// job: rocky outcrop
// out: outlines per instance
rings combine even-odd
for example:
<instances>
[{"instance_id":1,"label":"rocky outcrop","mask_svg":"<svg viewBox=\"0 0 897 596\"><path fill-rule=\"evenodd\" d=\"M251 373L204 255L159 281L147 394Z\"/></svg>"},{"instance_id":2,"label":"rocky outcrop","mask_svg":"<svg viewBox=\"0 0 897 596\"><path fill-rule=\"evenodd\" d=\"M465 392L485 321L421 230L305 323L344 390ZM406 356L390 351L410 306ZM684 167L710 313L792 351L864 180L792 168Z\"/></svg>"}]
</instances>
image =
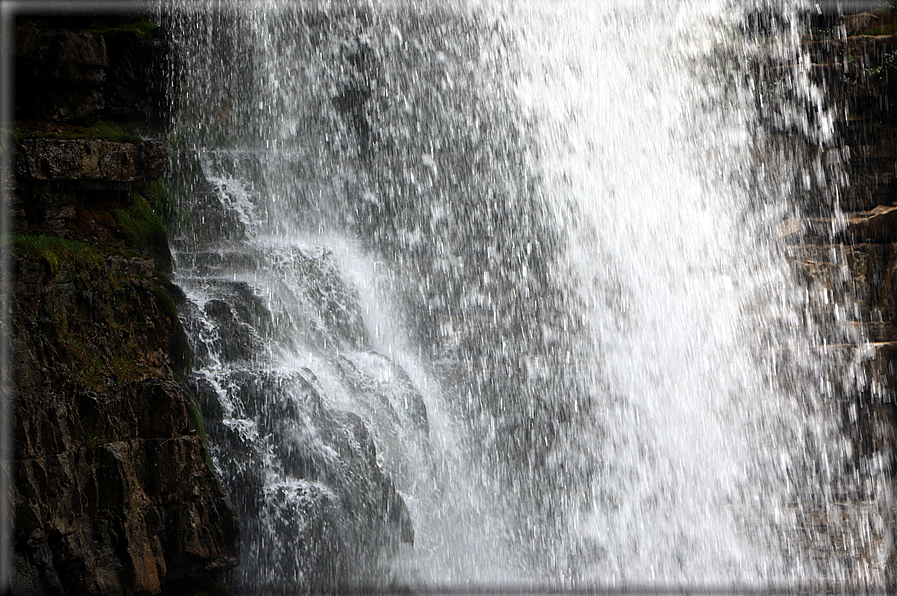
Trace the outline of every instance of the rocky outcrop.
<instances>
[{"instance_id":1,"label":"rocky outcrop","mask_svg":"<svg viewBox=\"0 0 897 596\"><path fill-rule=\"evenodd\" d=\"M176 236L180 280L191 295L201 294L202 299L178 302L195 358L191 383L203 413L212 457L240 515L244 550L250 554L229 577L232 586L247 593L290 591L354 590L386 580L390 560L402 543L413 543L415 530L407 507L375 446L376 415L356 408L358 415L331 407L338 398L307 368L295 369L269 358L284 322L254 285L232 279L231 272L247 267L261 271L275 265L253 249L234 213L184 154L181 174L196 174L180 205L203 225L195 234L189 225L184 238ZM295 250L291 256L301 266L303 281L296 283L294 298L310 306L302 311L302 327L290 331L300 338L305 330L322 341L337 342L346 349L337 367L367 403L381 402L380 411L388 408L391 415L384 423L398 433L405 409L415 409L417 426L426 428L426 410L421 396L410 386L393 407L379 385L385 377L400 377L399 367L374 354L366 339L360 312L349 289L326 258ZM371 360L378 371L367 384L362 365L351 358ZM230 250L236 238L241 250Z\"/></svg>"},{"instance_id":2,"label":"rocky outcrop","mask_svg":"<svg viewBox=\"0 0 897 596\"><path fill-rule=\"evenodd\" d=\"M166 59L165 42L153 34L152 25L145 19L139 21L125 17L98 19L70 16L30 20L15 30L16 112L18 120L89 123L99 118L109 118L121 121L134 120L159 125L168 118Z\"/></svg>"},{"instance_id":3,"label":"rocky outcrop","mask_svg":"<svg viewBox=\"0 0 897 596\"><path fill-rule=\"evenodd\" d=\"M160 179L168 159L165 145L123 133L115 119L142 118L127 125L146 134L160 117L152 98L164 96L164 80L136 80L151 71L161 71L162 40L143 37L150 26L145 19L96 19L88 24L98 32L71 30L55 19L22 23L16 30L16 104L28 123L16 123L15 186L10 207L16 225L13 240L14 290L13 377L14 387L13 534L14 552L12 587L14 594L158 594L188 580L212 576L237 565L240 523L210 464L201 416L183 380L192 356L173 301L180 295L165 275L172 267L163 225L154 211L163 208L168 193ZM111 121L96 126L99 116ZM140 36L131 26L140 23Z\"/></svg>"},{"instance_id":4,"label":"rocky outcrop","mask_svg":"<svg viewBox=\"0 0 897 596\"><path fill-rule=\"evenodd\" d=\"M897 530L893 508L895 457L897 445L897 301L897 181L895 177L897 118L897 13L884 9L856 15L819 17L814 39L803 44L812 62L812 74L827 94L838 133L837 140L847 183L838 194L840 214L826 208L807 208L808 216L800 222L788 221L781 232L792 241L791 254L797 267L820 289L819 311L840 307L853 332L826 347L827 353L854 363L855 379L840 379L845 387L854 387L840 398L844 433L851 443L856 465L855 487L846 487L842 510L845 516L836 524L810 516L806 520L831 539L819 547L849 552L858 585L893 586L897 580L897 557L893 545ZM849 546L837 537L846 530L865 537ZM863 489L861 479L875 478L874 490Z\"/></svg>"},{"instance_id":5,"label":"rocky outcrop","mask_svg":"<svg viewBox=\"0 0 897 596\"><path fill-rule=\"evenodd\" d=\"M99 139L61 139L27 138L16 143L16 176L18 180L75 181L132 182L149 182L159 178L163 174L167 153L163 143L156 141L147 141L136 144L116 142Z\"/></svg>"},{"instance_id":6,"label":"rocky outcrop","mask_svg":"<svg viewBox=\"0 0 897 596\"><path fill-rule=\"evenodd\" d=\"M158 593L164 581L236 565L237 522L212 470L207 467L205 449L189 413L191 406L172 369L185 363L177 350L178 322L155 279L140 274L152 269L152 263L139 258L116 260L83 243L20 234L16 243L15 386L18 393L15 410L14 516L16 543L14 585L16 593L81 593L105 594Z\"/></svg>"}]
</instances>

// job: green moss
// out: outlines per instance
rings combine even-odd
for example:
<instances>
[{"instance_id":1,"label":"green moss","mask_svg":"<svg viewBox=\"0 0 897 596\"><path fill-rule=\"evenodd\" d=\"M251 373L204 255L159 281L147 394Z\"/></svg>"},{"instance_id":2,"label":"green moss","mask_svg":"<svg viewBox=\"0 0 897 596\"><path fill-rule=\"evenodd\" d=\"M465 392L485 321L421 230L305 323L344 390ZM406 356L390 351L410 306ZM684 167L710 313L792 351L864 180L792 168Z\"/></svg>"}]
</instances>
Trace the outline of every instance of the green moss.
<instances>
[{"instance_id":1,"label":"green moss","mask_svg":"<svg viewBox=\"0 0 897 596\"><path fill-rule=\"evenodd\" d=\"M171 209L175 202L173 197L162 178L158 178L143 189L141 193L154 210L158 212Z\"/></svg>"},{"instance_id":2,"label":"green moss","mask_svg":"<svg viewBox=\"0 0 897 596\"><path fill-rule=\"evenodd\" d=\"M106 17L94 19L86 30L92 33L109 37L128 37L141 40L158 38L160 29L145 16L132 16L130 17Z\"/></svg>"},{"instance_id":3,"label":"green moss","mask_svg":"<svg viewBox=\"0 0 897 596\"><path fill-rule=\"evenodd\" d=\"M14 248L20 255L45 264L51 276L56 276L60 269L61 264L65 263L82 270L97 271L102 267L103 257L93 246L83 242L64 239L56 236L23 234L16 231L13 235Z\"/></svg>"},{"instance_id":4,"label":"green moss","mask_svg":"<svg viewBox=\"0 0 897 596\"><path fill-rule=\"evenodd\" d=\"M100 139L125 143L140 143L144 139L132 133L142 125L138 122L118 123L100 120L90 126L54 125L52 129L44 128L39 128L26 123L17 122L13 132L16 141L26 138L71 139Z\"/></svg>"},{"instance_id":5,"label":"green moss","mask_svg":"<svg viewBox=\"0 0 897 596\"><path fill-rule=\"evenodd\" d=\"M153 288L162 316L170 319L172 323L171 335L169 339L169 351L174 371L182 376L187 374L193 369L193 353L186 334L180 321L175 303L167 286L173 286L169 281Z\"/></svg>"},{"instance_id":6,"label":"green moss","mask_svg":"<svg viewBox=\"0 0 897 596\"><path fill-rule=\"evenodd\" d=\"M872 27L862 32L861 35L879 36L888 35L893 35L897 34L897 22L895 22L885 25Z\"/></svg>"},{"instance_id":7,"label":"green moss","mask_svg":"<svg viewBox=\"0 0 897 596\"><path fill-rule=\"evenodd\" d=\"M164 178L159 178L144 188L141 192L155 212L159 214L167 226L175 229L179 229L187 225L192 220L191 215L182 208L180 203L175 197Z\"/></svg>"},{"instance_id":8,"label":"green moss","mask_svg":"<svg viewBox=\"0 0 897 596\"><path fill-rule=\"evenodd\" d=\"M172 270L172 259L168 244L167 234L162 220L153 210L145 198L137 193L131 193L131 206L123 210L115 210L114 215L119 227L128 240L137 248L147 250L151 257L155 259L157 269L164 274L170 274Z\"/></svg>"},{"instance_id":9,"label":"green moss","mask_svg":"<svg viewBox=\"0 0 897 596\"><path fill-rule=\"evenodd\" d=\"M192 395L188 395L186 400L189 423L191 428L196 431L200 438L203 446L203 450L207 467L214 472L214 467L210 455L208 444L207 436L205 431L203 418L199 407L195 399Z\"/></svg>"},{"instance_id":10,"label":"green moss","mask_svg":"<svg viewBox=\"0 0 897 596\"><path fill-rule=\"evenodd\" d=\"M16 259L33 261L42 265L46 276L40 283L43 289L33 301L20 301L17 305L17 318L31 321L29 325L58 345L69 368L69 375L97 391L140 377L143 373L140 363L146 348L146 336L141 333L149 304L132 279L114 268L110 268L104 256L91 245L58 237L15 233L12 239Z\"/></svg>"}]
</instances>

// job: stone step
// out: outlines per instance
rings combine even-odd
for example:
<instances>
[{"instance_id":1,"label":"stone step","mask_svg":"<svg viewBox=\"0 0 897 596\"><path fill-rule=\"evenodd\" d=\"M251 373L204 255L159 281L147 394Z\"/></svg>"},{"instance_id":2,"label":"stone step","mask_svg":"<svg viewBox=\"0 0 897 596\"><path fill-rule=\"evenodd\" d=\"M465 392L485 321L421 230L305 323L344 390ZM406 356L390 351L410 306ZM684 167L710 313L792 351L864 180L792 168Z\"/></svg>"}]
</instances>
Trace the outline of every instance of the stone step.
<instances>
[{"instance_id":1,"label":"stone step","mask_svg":"<svg viewBox=\"0 0 897 596\"><path fill-rule=\"evenodd\" d=\"M843 588L850 586L885 585L885 571L883 563L887 558L889 546L881 523L883 504L875 500L859 501L850 500L842 502L820 503L796 503L786 509L785 514L790 523L783 524L780 538L789 550L804 553L820 565L821 579L833 580ZM824 578L825 574L832 572L831 565L834 561L841 565L844 575L840 577Z\"/></svg>"},{"instance_id":2,"label":"stone step","mask_svg":"<svg viewBox=\"0 0 897 596\"><path fill-rule=\"evenodd\" d=\"M794 218L783 221L778 230L779 235L797 246L806 246L809 239L811 244L830 244L829 240L834 239L840 245L858 245L870 243L879 244L897 241L897 206L879 205L870 210L845 214L840 218L822 217L812 217L799 220Z\"/></svg>"},{"instance_id":3,"label":"stone step","mask_svg":"<svg viewBox=\"0 0 897 596\"><path fill-rule=\"evenodd\" d=\"M850 321L847 323L853 336L864 338L866 341L874 343L885 343L897 341L897 323L883 317L884 320L858 321Z\"/></svg>"},{"instance_id":4,"label":"stone step","mask_svg":"<svg viewBox=\"0 0 897 596\"><path fill-rule=\"evenodd\" d=\"M789 258L810 281L818 282L827 291L827 295L814 296L820 310L831 308L830 304L838 304L855 318L865 321L880 320L878 313L889 312L897 305L892 304L897 277L894 273L897 266L897 244L862 243L858 244L796 244L788 247Z\"/></svg>"}]
</instances>

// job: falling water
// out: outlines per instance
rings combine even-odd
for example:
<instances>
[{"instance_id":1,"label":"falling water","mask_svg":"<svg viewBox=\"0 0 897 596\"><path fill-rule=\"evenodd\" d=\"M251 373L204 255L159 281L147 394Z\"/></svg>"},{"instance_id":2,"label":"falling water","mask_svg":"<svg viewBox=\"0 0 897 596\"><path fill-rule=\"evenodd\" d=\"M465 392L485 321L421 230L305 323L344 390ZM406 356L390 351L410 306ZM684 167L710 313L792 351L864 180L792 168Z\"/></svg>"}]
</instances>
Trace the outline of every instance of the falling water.
<instances>
[{"instance_id":1,"label":"falling water","mask_svg":"<svg viewBox=\"0 0 897 596\"><path fill-rule=\"evenodd\" d=\"M824 346L851 339L827 290L801 280L789 260L781 229L809 212L836 214L838 173L827 106L808 78L797 13L779 6L736 6L724 0L690 0L659 8L647 0L573 1L280 1L188 2L167 9L179 49L176 184L186 208L177 214L176 280L188 297L182 311L196 354L195 388L208 418L213 459L243 516L244 559L233 580L240 586L315 586L315 581L402 586L771 585L856 579L848 561L816 552L800 521L814 511L827 511L856 477L840 426L838 399L853 389L849 358ZM390 533L364 513L385 504L399 530ZM375 471L351 462L363 458L366 431L376 447Z\"/></svg>"}]
</instances>

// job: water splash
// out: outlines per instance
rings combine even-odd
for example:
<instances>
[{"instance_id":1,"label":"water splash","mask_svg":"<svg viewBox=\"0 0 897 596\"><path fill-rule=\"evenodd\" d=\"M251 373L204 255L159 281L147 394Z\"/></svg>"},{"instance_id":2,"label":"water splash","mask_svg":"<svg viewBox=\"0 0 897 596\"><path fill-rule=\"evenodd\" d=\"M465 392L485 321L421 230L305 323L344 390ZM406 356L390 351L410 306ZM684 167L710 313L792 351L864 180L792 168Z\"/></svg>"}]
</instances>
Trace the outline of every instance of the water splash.
<instances>
[{"instance_id":1,"label":"water splash","mask_svg":"<svg viewBox=\"0 0 897 596\"><path fill-rule=\"evenodd\" d=\"M658 9L647 2L448 2L426 7L400 2L182 4L172 12L184 66L177 134L198 160L190 207L194 222L177 241L178 282L191 298L186 313L207 394L216 396L229 436L212 437L213 451L233 493L254 515L240 582L309 585L301 566L339 566L321 573L333 581L434 586L479 584L628 585L840 581L850 571L832 557L820 557L797 531L801 516L833 502L849 474L850 444L841 436L838 398L850 388L849 361L820 346L844 341L848 331L817 305L829 295L796 276L780 233L782 222L819 208L836 214L838 169L825 155L832 122L799 52L800 23L795 12L764 5L780 30L765 38L745 26L754 8L707 0ZM392 479L414 526L414 547L367 524L354 530L338 510L339 499L364 501L381 478L368 470L340 491L301 472L342 466L331 441L319 438L342 424L352 426L355 440L370 431L377 450L376 468ZM353 574L341 566L350 541L384 551ZM290 536L311 536L298 520L327 520L316 535L325 549L290 550Z\"/></svg>"}]
</instances>

